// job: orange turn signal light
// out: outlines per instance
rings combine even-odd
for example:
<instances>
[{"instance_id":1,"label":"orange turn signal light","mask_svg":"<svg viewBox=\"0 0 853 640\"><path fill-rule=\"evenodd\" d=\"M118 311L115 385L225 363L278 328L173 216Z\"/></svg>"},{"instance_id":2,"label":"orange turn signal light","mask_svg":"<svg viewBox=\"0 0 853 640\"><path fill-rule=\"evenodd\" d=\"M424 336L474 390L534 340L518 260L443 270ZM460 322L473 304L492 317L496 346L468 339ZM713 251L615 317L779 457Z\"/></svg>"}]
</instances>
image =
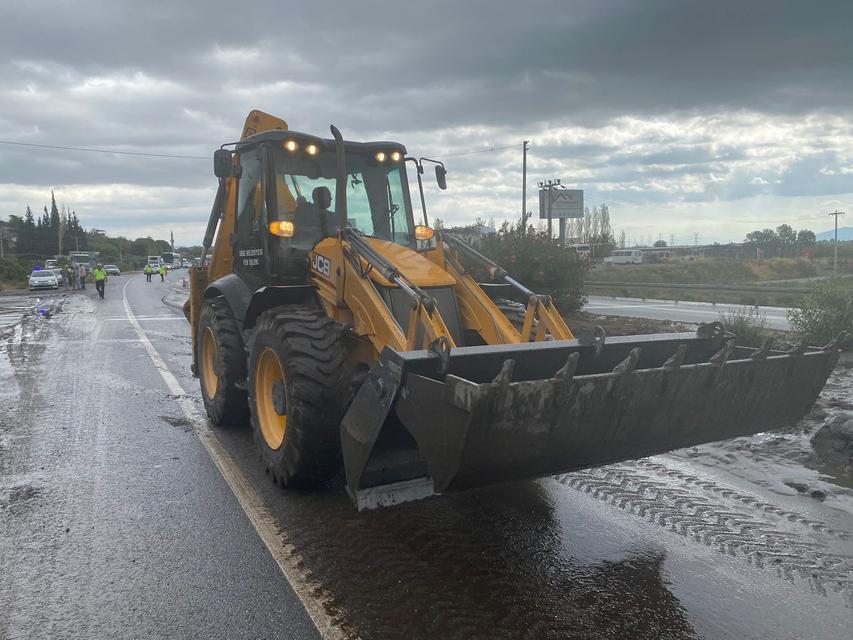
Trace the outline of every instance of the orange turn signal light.
<instances>
[{"instance_id":1,"label":"orange turn signal light","mask_svg":"<svg viewBox=\"0 0 853 640\"><path fill-rule=\"evenodd\" d=\"M422 225L415 225L415 236L416 240L421 241L427 241L431 240L434 236L434 230L428 226Z\"/></svg>"},{"instance_id":2,"label":"orange turn signal light","mask_svg":"<svg viewBox=\"0 0 853 640\"><path fill-rule=\"evenodd\" d=\"M269 224L269 232L273 235L280 237L287 238L293 237L295 230L294 222L281 220L279 221L274 221Z\"/></svg>"}]
</instances>

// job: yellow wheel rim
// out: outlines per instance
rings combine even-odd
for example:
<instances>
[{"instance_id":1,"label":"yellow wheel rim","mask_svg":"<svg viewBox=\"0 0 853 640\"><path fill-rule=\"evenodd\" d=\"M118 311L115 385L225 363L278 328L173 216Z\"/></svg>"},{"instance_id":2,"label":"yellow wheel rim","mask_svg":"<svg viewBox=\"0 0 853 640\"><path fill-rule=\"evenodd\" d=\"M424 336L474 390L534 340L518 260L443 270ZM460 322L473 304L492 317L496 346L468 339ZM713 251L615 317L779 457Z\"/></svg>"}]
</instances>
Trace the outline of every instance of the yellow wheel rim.
<instances>
[{"instance_id":1,"label":"yellow wheel rim","mask_svg":"<svg viewBox=\"0 0 853 640\"><path fill-rule=\"evenodd\" d=\"M257 364L255 379L255 400L259 425L264 439L269 447L275 450L280 448L284 439L287 423L287 406L285 380L285 376L278 357L274 351L267 347L261 354Z\"/></svg>"},{"instance_id":2,"label":"yellow wheel rim","mask_svg":"<svg viewBox=\"0 0 853 640\"><path fill-rule=\"evenodd\" d=\"M205 331L202 346L202 379L204 391L208 399L213 399L216 394L218 386L218 376L216 372L216 361L218 346L212 329L209 326Z\"/></svg>"}]
</instances>

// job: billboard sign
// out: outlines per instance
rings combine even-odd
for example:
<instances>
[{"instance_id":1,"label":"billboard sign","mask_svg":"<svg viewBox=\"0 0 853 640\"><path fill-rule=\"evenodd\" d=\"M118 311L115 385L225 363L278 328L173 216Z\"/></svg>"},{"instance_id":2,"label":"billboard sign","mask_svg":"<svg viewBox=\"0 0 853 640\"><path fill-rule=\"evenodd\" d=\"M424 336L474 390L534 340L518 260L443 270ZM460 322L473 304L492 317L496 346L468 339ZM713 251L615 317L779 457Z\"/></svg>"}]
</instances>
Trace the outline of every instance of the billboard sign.
<instances>
[{"instance_id":1,"label":"billboard sign","mask_svg":"<svg viewBox=\"0 0 853 640\"><path fill-rule=\"evenodd\" d=\"M551 218L582 218L584 214L584 207L583 190L563 189L539 189L539 215L540 219L547 219L549 199L551 200L550 207Z\"/></svg>"}]
</instances>

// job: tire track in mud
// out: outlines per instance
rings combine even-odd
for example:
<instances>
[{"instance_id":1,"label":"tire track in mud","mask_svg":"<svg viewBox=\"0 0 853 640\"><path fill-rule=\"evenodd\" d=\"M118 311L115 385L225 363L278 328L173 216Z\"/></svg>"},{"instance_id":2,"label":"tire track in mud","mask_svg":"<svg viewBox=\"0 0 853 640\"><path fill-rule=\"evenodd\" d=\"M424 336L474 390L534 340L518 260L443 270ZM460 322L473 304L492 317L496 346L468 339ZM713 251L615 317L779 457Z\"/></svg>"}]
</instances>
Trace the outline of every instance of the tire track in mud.
<instances>
[{"instance_id":1,"label":"tire track in mud","mask_svg":"<svg viewBox=\"0 0 853 640\"><path fill-rule=\"evenodd\" d=\"M638 460L635 464L649 470L720 495L724 498L738 501L749 506L780 517L845 541L853 540L853 533L833 528L820 521L807 518L801 514L783 509L776 505L759 499L754 496L718 484L707 479L692 475L653 461L649 459Z\"/></svg>"},{"instance_id":2,"label":"tire track in mud","mask_svg":"<svg viewBox=\"0 0 853 640\"><path fill-rule=\"evenodd\" d=\"M853 607L853 556L836 553L812 538L780 528L778 521L774 522L772 516L845 540L851 539L849 534L761 500L651 460L637 461L555 476L560 483L727 555L746 559L748 563L759 568L773 570L777 576L790 581L801 579L807 582L813 591L825 596L831 592L840 593L848 607Z\"/></svg>"}]
</instances>

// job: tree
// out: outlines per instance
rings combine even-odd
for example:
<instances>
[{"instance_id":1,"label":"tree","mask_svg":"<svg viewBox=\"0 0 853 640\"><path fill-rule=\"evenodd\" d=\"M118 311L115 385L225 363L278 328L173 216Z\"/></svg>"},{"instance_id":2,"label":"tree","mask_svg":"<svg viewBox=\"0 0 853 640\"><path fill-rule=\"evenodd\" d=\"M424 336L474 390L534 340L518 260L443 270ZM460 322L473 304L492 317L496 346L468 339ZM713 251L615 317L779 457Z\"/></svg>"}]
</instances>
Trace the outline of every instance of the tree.
<instances>
[{"instance_id":1,"label":"tree","mask_svg":"<svg viewBox=\"0 0 853 640\"><path fill-rule=\"evenodd\" d=\"M768 257L774 254L779 243L775 232L771 229L765 229L751 232L746 235L745 244L756 248L756 253L760 256Z\"/></svg>"},{"instance_id":2,"label":"tree","mask_svg":"<svg viewBox=\"0 0 853 640\"><path fill-rule=\"evenodd\" d=\"M776 236L778 241L780 257L784 257L788 254L794 255L797 238L797 234L791 226L786 224L782 224L776 228Z\"/></svg>"},{"instance_id":3,"label":"tree","mask_svg":"<svg viewBox=\"0 0 853 640\"><path fill-rule=\"evenodd\" d=\"M618 243L620 248L625 248L626 244L626 235L624 229L620 231Z\"/></svg>"},{"instance_id":4,"label":"tree","mask_svg":"<svg viewBox=\"0 0 853 640\"><path fill-rule=\"evenodd\" d=\"M583 278L585 266L576 253L562 248L545 232L537 232L531 225L526 231L521 223L513 224L505 222L497 233L484 237L478 249L504 268L514 277L535 291L551 295L562 311L566 312L579 309L583 302ZM481 277L487 277L486 274L477 274Z\"/></svg>"},{"instance_id":5,"label":"tree","mask_svg":"<svg viewBox=\"0 0 853 640\"><path fill-rule=\"evenodd\" d=\"M815 244L816 240L815 234L811 230L803 229L797 233L797 244L801 246L807 246Z\"/></svg>"},{"instance_id":6,"label":"tree","mask_svg":"<svg viewBox=\"0 0 853 640\"><path fill-rule=\"evenodd\" d=\"M666 247L668 246L666 241L661 239L654 242L653 247L659 248Z\"/></svg>"}]
</instances>

